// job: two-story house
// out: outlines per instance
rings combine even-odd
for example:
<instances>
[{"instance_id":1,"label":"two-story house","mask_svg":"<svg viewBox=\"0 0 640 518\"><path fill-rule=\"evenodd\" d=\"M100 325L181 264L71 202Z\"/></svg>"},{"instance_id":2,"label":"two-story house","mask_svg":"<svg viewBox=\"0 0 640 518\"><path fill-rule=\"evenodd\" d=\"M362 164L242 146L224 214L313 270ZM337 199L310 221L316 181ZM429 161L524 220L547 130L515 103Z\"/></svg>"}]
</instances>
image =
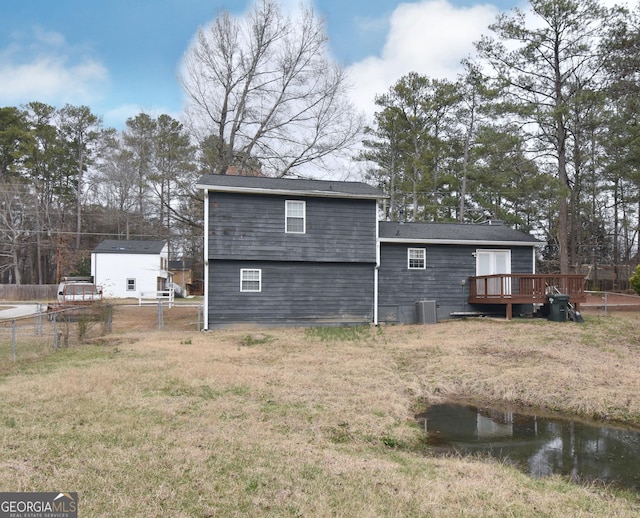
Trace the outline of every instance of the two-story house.
<instances>
[{"instance_id":1,"label":"two-story house","mask_svg":"<svg viewBox=\"0 0 640 518\"><path fill-rule=\"evenodd\" d=\"M377 243L378 199L385 197L379 190L364 183L213 175L204 175L198 183L205 192L204 221L205 328L240 322L297 325L332 323L369 323L375 320L378 253Z\"/></svg>"},{"instance_id":2,"label":"two-story house","mask_svg":"<svg viewBox=\"0 0 640 518\"><path fill-rule=\"evenodd\" d=\"M146 293L154 293L165 290L171 275L168 269L168 245L166 241L150 240L118 240L108 239L101 242L91 253L91 271L95 284L101 286L105 298L137 298Z\"/></svg>"},{"instance_id":3,"label":"two-story house","mask_svg":"<svg viewBox=\"0 0 640 518\"><path fill-rule=\"evenodd\" d=\"M234 323L253 323L267 325L328 325L360 323L413 323L428 315L430 321L474 314L501 314L508 318L515 314L531 314L536 306L545 304L550 293L568 293L576 305L584 299L584 277L579 275L536 275L536 248L545 244L534 237L495 221L478 224L378 222L378 202L385 195L365 183L209 175L201 178L199 185L205 192L205 328Z\"/></svg>"}]
</instances>

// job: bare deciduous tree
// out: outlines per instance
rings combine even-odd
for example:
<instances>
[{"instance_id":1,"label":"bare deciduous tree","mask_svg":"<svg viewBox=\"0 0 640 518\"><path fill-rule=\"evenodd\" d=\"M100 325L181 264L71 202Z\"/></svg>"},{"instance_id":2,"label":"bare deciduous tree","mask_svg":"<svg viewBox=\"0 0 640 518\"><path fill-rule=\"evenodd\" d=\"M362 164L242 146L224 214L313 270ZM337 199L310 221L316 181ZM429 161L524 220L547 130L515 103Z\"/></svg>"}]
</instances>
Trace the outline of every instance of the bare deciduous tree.
<instances>
[{"instance_id":1,"label":"bare deciduous tree","mask_svg":"<svg viewBox=\"0 0 640 518\"><path fill-rule=\"evenodd\" d=\"M309 9L302 9L298 18L294 19L284 16L276 0L259 0L243 19L234 18L227 12L221 13L210 26L200 30L186 55L180 80L188 99L187 112L193 126L203 138L212 134L217 136L218 173L225 174L232 166L240 171L254 169L257 160L263 173L280 177L299 172L300 167L310 163L322 168L324 160L348 149L358 141L364 121L347 99L348 83L344 70L329 59L323 22Z\"/></svg>"},{"instance_id":2,"label":"bare deciduous tree","mask_svg":"<svg viewBox=\"0 0 640 518\"><path fill-rule=\"evenodd\" d=\"M25 252L26 244L35 226L33 219L34 212L33 207L37 202L29 186L18 181L1 181L0 186L0 257L3 261L0 265L0 272L7 270L11 271L11 281L18 285L22 284L21 261Z\"/></svg>"}]
</instances>

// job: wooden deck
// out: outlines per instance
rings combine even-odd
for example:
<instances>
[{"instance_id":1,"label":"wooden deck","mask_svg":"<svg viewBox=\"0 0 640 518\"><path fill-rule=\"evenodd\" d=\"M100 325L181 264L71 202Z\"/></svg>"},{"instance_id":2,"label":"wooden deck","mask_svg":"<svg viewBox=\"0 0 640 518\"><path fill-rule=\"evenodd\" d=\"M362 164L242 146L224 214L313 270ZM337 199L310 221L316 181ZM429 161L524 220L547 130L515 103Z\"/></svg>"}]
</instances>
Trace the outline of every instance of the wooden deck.
<instances>
[{"instance_id":1,"label":"wooden deck","mask_svg":"<svg viewBox=\"0 0 640 518\"><path fill-rule=\"evenodd\" d=\"M580 303L587 301L584 288L586 279L583 275L568 275L558 274L554 275L522 274L499 274L495 275L470 277L470 283L469 304L499 304L506 305L506 315L508 320L512 318L512 304L543 304L547 302L548 295L557 294L569 295L569 301L578 311Z\"/></svg>"}]
</instances>

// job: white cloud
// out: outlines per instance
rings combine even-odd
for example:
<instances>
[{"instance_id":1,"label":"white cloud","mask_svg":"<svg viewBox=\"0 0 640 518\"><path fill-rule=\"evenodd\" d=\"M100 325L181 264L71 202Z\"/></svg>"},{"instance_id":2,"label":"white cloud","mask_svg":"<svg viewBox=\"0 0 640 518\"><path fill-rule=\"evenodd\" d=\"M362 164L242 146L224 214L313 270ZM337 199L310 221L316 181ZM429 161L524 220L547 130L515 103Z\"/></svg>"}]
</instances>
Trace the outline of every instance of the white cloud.
<instances>
[{"instance_id":1,"label":"white cloud","mask_svg":"<svg viewBox=\"0 0 640 518\"><path fill-rule=\"evenodd\" d=\"M63 35L57 32L47 31L41 27L38 26L33 29L33 40L35 45L42 44L51 47L63 47L65 44L65 39Z\"/></svg>"},{"instance_id":2,"label":"white cloud","mask_svg":"<svg viewBox=\"0 0 640 518\"><path fill-rule=\"evenodd\" d=\"M75 104L88 104L100 97L106 86L109 78L107 69L97 60L82 56L76 57L77 51L67 45L63 36L58 33L45 31L36 27L30 35L17 35L9 46L0 50L0 75L3 79L0 83L0 105L18 105L34 101L46 102L58 107L66 103Z\"/></svg>"},{"instance_id":3,"label":"white cloud","mask_svg":"<svg viewBox=\"0 0 640 518\"><path fill-rule=\"evenodd\" d=\"M387 92L396 81L410 72L416 72L434 79L454 79L461 70L460 61L473 53L473 43L486 33L488 25L494 22L499 11L497 7L490 5L481 5L470 7L456 7L444 0L425 0L415 3L401 4L396 8L391 17L386 42L380 56L370 57L349 67L350 76L355 88L352 94L354 104L371 117L375 110L374 97Z\"/></svg>"},{"instance_id":4,"label":"white cloud","mask_svg":"<svg viewBox=\"0 0 640 518\"><path fill-rule=\"evenodd\" d=\"M152 115L149 111L142 109L140 105L136 104L123 104L107 109L103 115L103 125L106 127L113 127L117 129L123 129L125 124L124 124L127 119L134 117L142 112Z\"/></svg>"},{"instance_id":5,"label":"white cloud","mask_svg":"<svg viewBox=\"0 0 640 518\"><path fill-rule=\"evenodd\" d=\"M354 85L352 102L370 118L376 110L374 96L386 93L401 77L413 71L434 79L454 79L462 71L461 60L474 54L474 44L483 35L489 35L488 26L495 22L500 11L498 7L489 3L467 7L456 7L446 0L423 0L418 2L399 4L391 15L383 49L380 56L371 56L348 67L351 80ZM384 24L380 19L375 24L359 26L365 39L369 30L378 32ZM600 0L601 6L631 5L631 0ZM519 0L519 8L526 13L531 9L527 2Z\"/></svg>"}]
</instances>

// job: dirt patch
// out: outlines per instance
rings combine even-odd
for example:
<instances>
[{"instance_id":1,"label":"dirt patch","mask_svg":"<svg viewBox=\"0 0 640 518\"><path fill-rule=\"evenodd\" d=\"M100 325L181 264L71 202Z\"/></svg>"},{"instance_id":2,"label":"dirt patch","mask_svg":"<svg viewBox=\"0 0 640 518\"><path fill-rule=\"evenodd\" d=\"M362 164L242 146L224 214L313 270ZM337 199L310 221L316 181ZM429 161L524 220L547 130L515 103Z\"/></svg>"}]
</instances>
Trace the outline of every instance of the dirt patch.
<instances>
[{"instance_id":1,"label":"dirt patch","mask_svg":"<svg viewBox=\"0 0 640 518\"><path fill-rule=\"evenodd\" d=\"M171 307L163 307L159 309L157 305L114 305L112 331L118 333L132 331L151 331L161 329L170 329L174 331L198 331L198 313L201 312L201 307L196 305L180 305L176 304Z\"/></svg>"}]
</instances>

